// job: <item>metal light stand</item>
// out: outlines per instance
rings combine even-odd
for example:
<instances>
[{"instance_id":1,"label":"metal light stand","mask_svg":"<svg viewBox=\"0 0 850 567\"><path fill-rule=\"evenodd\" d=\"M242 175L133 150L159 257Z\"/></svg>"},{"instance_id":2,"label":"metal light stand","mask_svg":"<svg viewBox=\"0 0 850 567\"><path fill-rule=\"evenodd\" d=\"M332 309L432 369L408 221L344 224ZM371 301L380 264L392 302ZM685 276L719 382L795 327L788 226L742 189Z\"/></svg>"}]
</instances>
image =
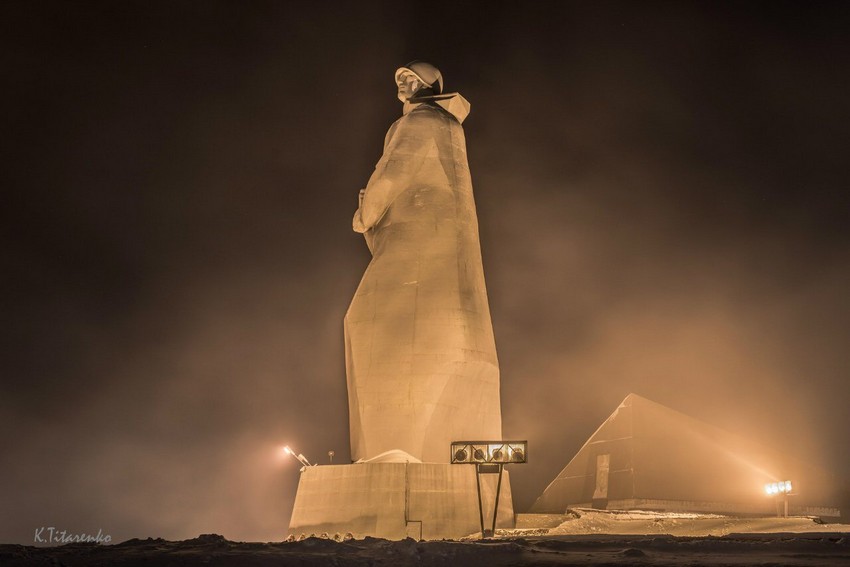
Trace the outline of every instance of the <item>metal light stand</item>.
<instances>
[{"instance_id":1,"label":"metal light stand","mask_svg":"<svg viewBox=\"0 0 850 567\"><path fill-rule=\"evenodd\" d=\"M482 535L482 539L488 537L492 537L495 533L498 510L503 469L504 465L502 463L496 464L487 463L477 464L476 471L476 475L478 494L478 498L480 521ZM494 474L498 473L498 477L492 523L492 527L489 531L484 529L483 503L481 493L481 485L480 478L482 474Z\"/></svg>"},{"instance_id":2,"label":"metal light stand","mask_svg":"<svg viewBox=\"0 0 850 567\"><path fill-rule=\"evenodd\" d=\"M479 510L479 516L482 538L491 537L495 535L501 491L502 477L505 464L521 464L527 462L527 441L460 441L452 443L451 464L476 464L476 479ZM481 474L498 474L492 522L491 529L485 529L484 524L483 501L481 490Z\"/></svg>"}]
</instances>

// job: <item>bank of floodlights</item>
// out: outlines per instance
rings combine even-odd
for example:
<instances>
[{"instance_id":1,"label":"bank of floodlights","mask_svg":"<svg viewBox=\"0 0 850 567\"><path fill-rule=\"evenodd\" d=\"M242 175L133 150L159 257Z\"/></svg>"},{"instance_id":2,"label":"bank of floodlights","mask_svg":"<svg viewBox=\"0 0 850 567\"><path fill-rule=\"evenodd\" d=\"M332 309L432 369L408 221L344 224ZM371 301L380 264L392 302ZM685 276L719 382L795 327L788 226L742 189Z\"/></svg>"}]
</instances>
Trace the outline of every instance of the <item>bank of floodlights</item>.
<instances>
[{"instance_id":1,"label":"bank of floodlights","mask_svg":"<svg viewBox=\"0 0 850 567\"><path fill-rule=\"evenodd\" d=\"M764 488L766 495L776 497L777 515L780 517L789 517L789 495L792 495L792 483L789 479L785 481L779 481L765 484Z\"/></svg>"},{"instance_id":2,"label":"bank of floodlights","mask_svg":"<svg viewBox=\"0 0 850 567\"><path fill-rule=\"evenodd\" d=\"M527 441L460 441L451 443L451 464L519 464L527 462Z\"/></svg>"},{"instance_id":3,"label":"bank of floodlights","mask_svg":"<svg viewBox=\"0 0 850 567\"><path fill-rule=\"evenodd\" d=\"M458 441L451 443L451 464L466 464L475 465L481 532L481 537L492 537L495 533L501 489L502 475L504 465L527 463L527 441L500 441ZM491 528L485 528L484 523L483 503L481 493L481 474L498 473L498 479L495 494L495 500Z\"/></svg>"},{"instance_id":4,"label":"bank of floodlights","mask_svg":"<svg viewBox=\"0 0 850 567\"><path fill-rule=\"evenodd\" d=\"M792 481L781 481L779 482L768 483L764 485L764 489L767 495L773 495L790 494L792 491Z\"/></svg>"}]
</instances>

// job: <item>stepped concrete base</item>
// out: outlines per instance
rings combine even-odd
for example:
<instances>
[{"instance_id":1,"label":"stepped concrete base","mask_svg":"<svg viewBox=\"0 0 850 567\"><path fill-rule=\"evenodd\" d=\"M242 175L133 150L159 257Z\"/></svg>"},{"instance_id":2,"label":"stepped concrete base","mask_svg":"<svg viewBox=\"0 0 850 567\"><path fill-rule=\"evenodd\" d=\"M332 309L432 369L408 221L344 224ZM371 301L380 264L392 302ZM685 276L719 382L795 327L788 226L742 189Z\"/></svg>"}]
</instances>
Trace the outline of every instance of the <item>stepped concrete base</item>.
<instances>
[{"instance_id":1,"label":"stepped concrete base","mask_svg":"<svg viewBox=\"0 0 850 567\"><path fill-rule=\"evenodd\" d=\"M416 539L454 539L481 532L481 526L475 465L457 465L430 463L364 463L344 465L307 466L301 474L289 529L291 535L349 533L360 539L367 536L396 540L412 537ZM497 528L514 528L514 516L508 471L504 470L502 479L498 508ZM498 474L481 474L481 498L485 529L491 529Z\"/></svg>"}]
</instances>

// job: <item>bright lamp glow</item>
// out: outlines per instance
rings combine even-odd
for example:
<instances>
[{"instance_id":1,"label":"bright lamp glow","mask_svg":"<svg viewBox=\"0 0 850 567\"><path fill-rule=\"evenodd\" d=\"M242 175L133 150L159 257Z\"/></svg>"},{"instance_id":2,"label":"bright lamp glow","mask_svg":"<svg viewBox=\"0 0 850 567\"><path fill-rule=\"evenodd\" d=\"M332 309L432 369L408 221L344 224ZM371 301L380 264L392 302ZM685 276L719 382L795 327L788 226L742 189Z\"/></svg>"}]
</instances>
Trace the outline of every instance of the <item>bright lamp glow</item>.
<instances>
[{"instance_id":1,"label":"bright lamp glow","mask_svg":"<svg viewBox=\"0 0 850 567\"><path fill-rule=\"evenodd\" d=\"M781 482L768 483L764 485L764 489L767 495L788 494L792 492L792 481L779 481Z\"/></svg>"},{"instance_id":2,"label":"bright lamp glow","mask_svg":"<svg viewBox=\"0 0 850 567\"><path fill-rule=\"evenodd\" d=\"M284 446L283 451L288 455L292 456L299 461L302 465L307 466L313 466L301 453L297 454L288 446Z\"/></svg>"}]
</instances>

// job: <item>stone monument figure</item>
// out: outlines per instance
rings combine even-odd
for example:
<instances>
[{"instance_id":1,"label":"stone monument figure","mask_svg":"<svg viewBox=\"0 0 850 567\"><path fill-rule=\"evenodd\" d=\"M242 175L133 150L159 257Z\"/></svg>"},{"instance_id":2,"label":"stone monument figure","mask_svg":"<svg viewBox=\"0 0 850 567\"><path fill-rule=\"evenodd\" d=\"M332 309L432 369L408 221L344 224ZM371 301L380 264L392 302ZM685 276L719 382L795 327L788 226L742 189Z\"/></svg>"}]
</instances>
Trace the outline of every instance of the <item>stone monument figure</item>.
<instances>
[{"instance_id":1,"label":"stone monument figure","mask_svg":"<svg viewBox=\"0 0 850 567\"><path fill-rule=\"evenodd\" d=\"M501 424L498 365L483 272L476 213L462 123L469 111L469 103L458 93L443 94L443 79L437 67L417 60L397 70L395 77L404 112L386 134L383 154L360 197L352 228L363 235L373 256L345 316L346 371L349 399L352 460L365 461L388 451L402 451L423 462L449 463L451 441L466 439L501 439Z\"/></svg>"},{"instance_id":2,"label":"stone monument figure","mask_svg":"<svg viewBox=\"0 0 850 567\"><path fill-rule=\"evenodd\" d=\"M404 113L387 132L382 156L360 197L353 221L354 230L364 235L372 257L345 316L345 355L350 414L351 453L354 463L302 467L290 524L291 534L349 532L358 537L436 539L464 537L488 526L514 527L514 516L509 474L479 474L477 465L451 463L451 442L501 439L499 372L484 278L472 186L462 125L470 104L457 93L444 94L442 75L432 64L413 62L396 70L395 78Z\"/></svg>"}]
</instances>

